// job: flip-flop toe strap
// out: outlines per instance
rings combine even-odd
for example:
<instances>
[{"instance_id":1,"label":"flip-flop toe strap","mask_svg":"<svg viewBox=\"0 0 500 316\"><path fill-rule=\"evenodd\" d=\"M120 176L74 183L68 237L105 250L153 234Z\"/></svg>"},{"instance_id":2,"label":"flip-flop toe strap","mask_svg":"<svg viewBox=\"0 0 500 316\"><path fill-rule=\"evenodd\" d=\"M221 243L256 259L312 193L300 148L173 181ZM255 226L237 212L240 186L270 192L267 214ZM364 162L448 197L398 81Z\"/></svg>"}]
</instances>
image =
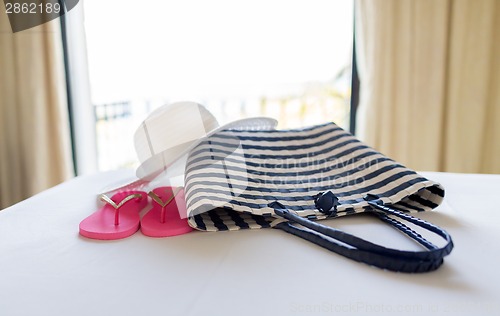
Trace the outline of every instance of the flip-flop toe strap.
<instances>
[{"instance_id":1,"label":"flip-flop toe strap","mask_svg":"<svg viewBox=\"0 0 500 316\"><path fill-rule=\"evenodd\" d=\"M183 188L177 188L172 194L166 201L163 201L160 196L155 193L154 191L150 191L148 194L152 199L152 200L158 204L161 208L160 222L163 223L165 222L165 208L175 197L182 189Z\"/></svg>"},{"instance_id":2,"label":"flip-flop toe strap","mask_svg":"<svg viewBox=\"0 0 500 316\"><path fill-rule=\"evenodd\" d=\"M128 202L134 199L138 199L138 200L142 199L142 195L137 193L132 194L128 195L123 199L118 203L118 204L106 195L102 194L100 197L101 200L110 205L115 209L115 215L114 226L119 225L119 209Z\"/></svg>"}]
</instances>

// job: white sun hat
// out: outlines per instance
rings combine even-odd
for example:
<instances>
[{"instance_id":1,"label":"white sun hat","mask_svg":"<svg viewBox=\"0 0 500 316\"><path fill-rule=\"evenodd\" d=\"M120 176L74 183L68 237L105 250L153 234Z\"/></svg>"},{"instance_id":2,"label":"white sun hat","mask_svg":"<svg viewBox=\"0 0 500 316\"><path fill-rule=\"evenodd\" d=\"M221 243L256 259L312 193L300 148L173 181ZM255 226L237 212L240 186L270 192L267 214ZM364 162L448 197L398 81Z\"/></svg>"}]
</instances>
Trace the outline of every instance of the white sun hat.
<instances>
[{"instance_id":1,"label":"white sun hat","mask_svg":"<svg viewBox=\"0 0 500 316\"><path fill-rule=\"evenodd\" d=\"M272 130L276 128L277 123L275 119L264 117L256 117L238 120L220 126L216 119L203 105L193 102L177 102L160 107L152 112L141 124L136 131L134 137L134 143L137 155L141 163L136 172L137 177L142 180L148 182L158 178L179 176L184 174L185 162L189 152L204 140L220 131L227 130L251 130L255 131Z\"/></svg>"}]
</instances>

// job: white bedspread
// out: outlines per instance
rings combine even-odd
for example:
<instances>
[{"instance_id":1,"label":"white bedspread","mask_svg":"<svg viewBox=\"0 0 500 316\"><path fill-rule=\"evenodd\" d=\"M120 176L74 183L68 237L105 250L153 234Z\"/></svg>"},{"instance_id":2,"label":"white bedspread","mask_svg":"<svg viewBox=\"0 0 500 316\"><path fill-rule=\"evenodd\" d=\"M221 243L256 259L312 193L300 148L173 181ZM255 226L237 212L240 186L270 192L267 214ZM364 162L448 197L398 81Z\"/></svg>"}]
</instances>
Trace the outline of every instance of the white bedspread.
<instances>
[{"instance_id":1,"label":"white bedspread","mask_svg":"<svg viewBox=\"0 0 500 316\"><path fill-rule=\"evenodd\" d=\"M307 315L352 314L437 315L500 315L500 201L500 175L474 175L435 173L423 173L427 177L442 183L446 189L445 202L436 211L417 215L446 229L453 237L455 248L438 271L425 274L403 274L385 271L352 261L281 231L272 229L209 233L197 232L175 237L158 239L146 237L139 232L129 238L113 241L97 241L84 238L78 235L78 223L97 208L96 194L110 183L132 176L131 171L118 171L77 178L35 196L0 212L0 316L25 315ZM357 215L323 222L389 246L417 249L417 245L396 231L367 215Z\"/></svg>"}]
</instances>

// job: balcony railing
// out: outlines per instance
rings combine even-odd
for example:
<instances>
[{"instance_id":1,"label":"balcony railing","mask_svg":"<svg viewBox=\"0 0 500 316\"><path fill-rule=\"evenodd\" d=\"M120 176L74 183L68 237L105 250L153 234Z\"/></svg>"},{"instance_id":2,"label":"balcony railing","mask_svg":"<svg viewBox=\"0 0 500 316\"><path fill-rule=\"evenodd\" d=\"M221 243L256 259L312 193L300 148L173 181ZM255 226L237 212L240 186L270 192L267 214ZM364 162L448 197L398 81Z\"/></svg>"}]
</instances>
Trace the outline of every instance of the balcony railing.
<instances>
[{"instance_id":1,"label":"balcony railing","mask_svg":"<svg viewBox=\"0 0 500 316\"><path fill-rule=\"evenodd\" d=\"M336 89L327 86L308 88L304 94L276 97L269 97L240 99L210 100L198 100L212 112L221 123L241 118L255 116L269 116L277 119L279 123L279 128L290 128L313 125L329 121L333 121L345 129L349 129L349 109L350 91L343 93ZM135 130L150 111L161 105L169 103L169 100L126 101L95 105L96 124L97 132L98 160L99 170L110 170L125 167L134 167L138 164L133 143L133 135Z\"/></svg>"}]
</instances>

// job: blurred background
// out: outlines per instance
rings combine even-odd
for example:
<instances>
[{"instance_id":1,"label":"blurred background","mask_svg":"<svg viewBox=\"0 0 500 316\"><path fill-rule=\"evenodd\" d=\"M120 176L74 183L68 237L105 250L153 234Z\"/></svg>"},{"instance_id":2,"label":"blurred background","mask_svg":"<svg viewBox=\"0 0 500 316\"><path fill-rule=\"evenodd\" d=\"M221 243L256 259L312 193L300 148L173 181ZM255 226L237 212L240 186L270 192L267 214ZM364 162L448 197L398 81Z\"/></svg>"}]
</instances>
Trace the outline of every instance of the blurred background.
<instances>
[{"instance_id":1,"label":"blurred background","mask_svg":"<svg viewBox=\"0 0 500 316\"><path fill-rule=\"evenodd\" d=\"M220 123L251 116L269 116L278 119L280 128L298 127L333 121L345 128L349 128L349 119L353 26L353 1L263 1L241 2L228 0L175 2L147 0L142 2L140 7L123 5L123 0L83 2L91 97L96 117L98 170L107 170L134 165L137 161L131 141L134 130L129 127L138 125L150 111L161 105L184 100L196 101L206 106L217 118ZM120 8L120 14L109 15L116 8Z\"/></svg>"},{"instance_id":2,"label":"blurred background","mask_svg":"<svg viewBox=\"0 0 500 316\"><path fill-rule=\"evenodd\" d=\"M124 168L135 168L138 163L133 146L133 132L149 112L164 104L186 100L199 102L207 107L221 123L249 116L269 116L279 120L279 128L294 128L332 121L390 157L416 170L475 173L500 173L500 2L493 0L332 0L204 1L198 0L176 1L145 0L140 2L83 0L61 18L15 34L3 9L0 16L0 209L75 176Z\"/></svg>"}]
</instances>

